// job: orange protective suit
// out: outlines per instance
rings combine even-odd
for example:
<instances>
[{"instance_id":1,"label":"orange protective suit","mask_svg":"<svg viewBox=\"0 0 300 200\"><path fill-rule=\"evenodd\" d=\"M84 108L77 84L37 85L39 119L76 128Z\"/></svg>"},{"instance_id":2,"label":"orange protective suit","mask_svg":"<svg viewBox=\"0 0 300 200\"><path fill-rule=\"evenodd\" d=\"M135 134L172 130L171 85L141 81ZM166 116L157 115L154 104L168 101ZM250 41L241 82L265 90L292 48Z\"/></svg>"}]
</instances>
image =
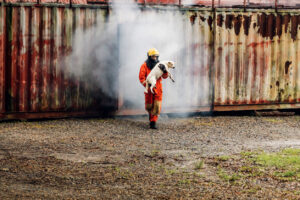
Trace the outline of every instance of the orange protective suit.
<instances>
[{"instance_id":1,"label":"orange protective suit","mask_svg":"<svg viewBox=\"0 0 300 200\"><path fill-rule=\"evenodd\" d=\"M145 93L145 106L146 112L147 110L149 114L149 118L150 122L156 122L158 119L158 115L160 114L162 101L163 92L162 87L162 80L163 79L159 78L156 83L156 87L154 88L153 89L154 95L150 90L150 86L148 92L149 93ZM140 66L139 79L141 83L145 88L146 84L145 82L148 75L151 71L147 66L146 62ZM167 75L169 74L165 73L161 76L165 79L169 76Z\"/></svg>"}]
</instances>

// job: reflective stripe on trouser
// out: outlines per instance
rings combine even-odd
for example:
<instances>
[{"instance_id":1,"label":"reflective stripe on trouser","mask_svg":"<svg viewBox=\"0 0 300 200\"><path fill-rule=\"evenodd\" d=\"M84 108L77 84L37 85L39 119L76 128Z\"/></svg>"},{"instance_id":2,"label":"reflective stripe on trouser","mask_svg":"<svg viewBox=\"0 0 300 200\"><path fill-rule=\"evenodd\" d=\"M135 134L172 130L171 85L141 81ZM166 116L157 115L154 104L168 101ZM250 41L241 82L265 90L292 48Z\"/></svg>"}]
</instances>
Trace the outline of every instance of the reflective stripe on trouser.
<instances>
[{"instance_id":1,"label":"reflective stripe on trouser","mask_svg":"<svg viewBox=\"0 0 300 200\"><path fill-rule=\"evenodd\" d=\"M148 111L149 115L149 121L154 121L155 123L158 119L159 113L160 115L162 100L162 95L159 95L153 94L150 92L146 94L145 95L145 109Z\"/></svg>"}]
</instances>

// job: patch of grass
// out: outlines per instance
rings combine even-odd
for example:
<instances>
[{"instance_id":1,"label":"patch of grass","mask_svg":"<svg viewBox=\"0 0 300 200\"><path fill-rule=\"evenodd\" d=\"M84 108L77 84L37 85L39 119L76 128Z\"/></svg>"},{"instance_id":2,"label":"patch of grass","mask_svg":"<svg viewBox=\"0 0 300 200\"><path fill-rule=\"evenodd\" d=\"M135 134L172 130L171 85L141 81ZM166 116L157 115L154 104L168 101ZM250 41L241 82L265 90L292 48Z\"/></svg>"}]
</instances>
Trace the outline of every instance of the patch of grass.
<instances>
[{"instance_id":1,"label":"patch of grass","mask_svg":"<svg viewBox=\"0 0 300 200\"><path fill-rule=\"evenodd\" d=\"M232 157L225 155L223 156L219 156L217 159L220 161L226 161L230 159Z\"/></svg>"},{"instance_id":2,"label":"patch of grass","mask_svg":"<svg viewBox=\"0 0 300 200\"><path fill-rule=\"evenodd\" d=\"M241 152L240 154L243 158L252 156L253 154L254 156L254 152L246 151Z\"/></svg>"},{"instance_id":3,"label":"patch of grass","mask_svg":"<svg viewBox=\"0 0 300 200\"><path fill-rule=\"evenodd\" d=\"M273 168L277 169L274 173L275 176L282 177L297 177L300 170L300 149L285 149L280 152L276 153L261 153L253 157L254 162L264 167Z\"/></svg>"},{"instance_id":4,"label":"patch of grass","mask_svg":"<svg viewBox=\"0 0 300 200\"><path fill-rule=\"evenodd\" d=\"M178 170L172 169L165 169L165 173L168 175L172 175L178 172L176 171Z\"/></svg>"},{"instance_id":5,"label":"patch of grass","mask_svg":"<svg viewBox=\"0 0 300 200\"><path fill-rule=\"evenodd\" d=\"M294 194L296 195L300 195L300 189L299 191L295 191Z\"/></svg>"},{"instance_id":6,"label":"patch of grass","mask_svg":"<svg viewBox=\"0 0 300 200\"><path fill-rule=\"evenodd\" d=\"M109 120L102 118L104 119L90 119L90 121L99 122L100 123L104 123L108 121Z\"/></svg>"},{"instance_id":7,"label":"patch of grass","mask_svg":"<svg viewBox=\"0 0 300 200\"><path fill-rule=\"evenodd\" d=\"M162 172L166 170L165 166L161 164L160 165L156 165L155 171L158 172Z\"/></svg>"},{"instance_id":8,"label":"patch of grass","mask_svg":"<svg viewBox=\"0 0 300 200\"><path fill-rule=\"evenodd\" d=\"M282 151L282 152L270 154L266 153L262 153L256 156L255 159L256 163L260 164L264 166L273 166L279 168L285 168L293 166L296 167L300 167L300 152L299 155L296 155L295 152L289 153L286 151Z\"/></svg>"},{"instance_id":9,"label":"patch of grass","mask_svg":"<svg viewBox=\"0 0 300 200\"><path fill-rule=\"evenodd\" d=\"M211 122L201 122L198 121L194 122L194 125L197 126L211 126L214 124Z\"/></svg>"},{"instance_id":10,"label":"patch of grass","mask_svg":"<svg viewBox=\"0 0 300 200\"><path fill-rule=\"evenodd\" d=\"M192 175L195 177L201 178L205 178L205 175L194 172Z\"/></svg>"},{"instance_id":11,"label":"patch of grass","mask_svg":"<svg viewBox=\"0 0 300 200\"><path fill-rule=\"evenodd\" d=\"M249 166L242 166L240 170L241 172L245 172L252 173L255 171L255 167Z\"/></svg>"},{"instance_id":12,"label":"patch of grass","mask_svg":"<svg viewBox=\"0 0 300 200\"><path fill-rule=\"evenodd\" d=\"M221 168L219 168L219 170L217 172L218 176L222 179L226 181L234 182L240 179L242 177L238 174L234 173L230 175L231 174L229 174Z\"/></svg>"},{"instance_id":13,"label":"patch of grass","mask_svg":"<svg viewBox=\"0 0 300 200\"><path fill-rule=\"evenodd\" d=\"M292 177L296 175L296 172L294 171L287 171L282 173L278 172L275 172L275 175L281 177Z\"/></svg>"},{"instance_id":14,"label":"patch of grass","mask_svg":"<svg viewBox=\"0 0 300 200\"><path fill-rule=\"evenodd\" d=\"M240 168L240 172L245 173L247 173L247 176L254 177L256 177L262 175L262 170L255 166L243 166Z\"/></svg>"},{"instance_id":15,"label":"patch of grass","mask_svg":"<svg viewBox=\"0 0 300 200\"><path fill-rule=\"evenodd\" d=\"M282 153L288 155L296 155L300 156L300 149L287 148L287 149L282 150Z\"/></svg>"},{"instance_id":16,"label":"patch of grass","mask_svg":"<svg viewBox=\"0 0 300 200\"><path fill-rule=\"evenodd\" d=\"M135 165L135 163L134 162L130 162L129 165L130 167L134 167Z\"/></svg>"},{"instance_id":17,"label":"patch of grass","mask_svg":"<svg viewBox=\"0 0 300 200\"><path fill-rule=\"evenodd\" d=\"M264 121L275 123L281 123L284 121L278 118L263 118Z\"/></svg>"},{"instance_id":18,"label":"patch of grass","mask_svg":"<svg viewBox=\"0 0 300 200\"><path fill-rule=\"evenodd\" d=\"M246 192L254 194L261 190L262 188L259 186L255 186L253 187L249 188L251 189L246 190Z\"/></svg>"},{"instance_id":19,"label":"patch of grass","mask_svg":"<svg viewBox=\"0 0 300 200\"><path fill-rule=\"evenodd\" d=\"M180 185L190 185L191 183L192 182L188 179L182 179L184 180L179 180L178 183Z\"/></svg>"},{"instance_id":20,"label":"patch of grass","mask_svg":"<svg viewBox=\"0 0 300 200\"><path fill-rule=\"evenodd\" d=\"M158 149L154 149L153 151L152 149L151 156L152 157L154 157L159 155L160 151Z\"/></svg>"},{"instance_id":21,"label":"patch of grass","mask_svg":"<svg viewBox=\"0 0 300 200\"><path fill-rule=\"evenodd\" d=\"M194 168L195 170L199 170L203 168L204 166L204 162L202 159L200 162L199 160L196 164L195 162L195 167Z\"/></svg>"},{"instance_id":22,"label":"patch of grass","mask_svg":"<svg viewBox=\"0 0 300 200\"><path fill-rule=\"evenodd\" d=\"M129 179L135 176L134 175L134 174L127 169L122 169L118 167L114 167L113 169L114 169L118 176L124 179Z\"/></svg>"},{"instance_id":23,"label":"patch of grass","mask_svg":"<svg viewBox=\"0 0 300 200\"><path fill-rule=\"evenodd\" d=\"M200 119L196 118L194 119L184 121L187 123L185 124L187 124L195 126L212 126L213 124L213 122L209 121L203 121L203 119Z\"/></svg>"},{"instance_id":24,"label":"patch of grass","mask_svg":"<svg viewBox=\"0 0 300 200\"><path fill-rule=\"evenodd\" d=\"M113 169L118 173L122 170L118 167L114 167Z\"/></svg>"}]
</instances>

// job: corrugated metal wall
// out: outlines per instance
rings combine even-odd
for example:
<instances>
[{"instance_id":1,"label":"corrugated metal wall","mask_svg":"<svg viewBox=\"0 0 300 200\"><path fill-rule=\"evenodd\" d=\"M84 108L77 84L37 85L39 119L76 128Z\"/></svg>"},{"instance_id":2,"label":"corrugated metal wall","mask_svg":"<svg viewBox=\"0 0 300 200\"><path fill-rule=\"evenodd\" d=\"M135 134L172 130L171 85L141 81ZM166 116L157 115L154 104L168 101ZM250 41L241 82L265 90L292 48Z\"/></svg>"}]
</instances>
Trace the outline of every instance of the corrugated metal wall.
<instances>
[{"instance_id":1,"label":"corrugated metal wall","mask_svg":"<svg viewBox=\"0 0 300 200\"><path fill-rule=\"evenodd\" d=\"M126 4L129 2L134 2L138 3L142 5L166 5L187 6L196 5L196 6L219 7L234 7L238 6L253 7L280 7L278 8L287 7L291 7L300 6L299 0L240 0L0 0L0 2L11 3L30 3L47 4L51 3L66 4L109 4L117 2L118 3L122 3Z\"/></svg>"},{"instance_id":2,"label":"corrugated metal wall","mask_svg":"<svg viewBox=\"0 0 300 200\"><path fill-rule=\"evenodd\" d=\"M215 64L215 105L230 105L273 104L290 104L285 107L292 107L292 104L300 103L300 54L299 43L300 35L298 30L300 22L300 18L299 11L292 10L276 12L272 10L266 10L260 13L256 10L244 12L242 11L229 12L219 9L216 14Z\"/></svg>"},{"instance_id":3,"label":"corrugated metal wall","mask_svg":"<svg viewBox=\"0 0 300 200\"><path fill-rule=\"evenodd\" d=\"M6 44L5 39L6 21L5 22L6 17L5 12L5 8L1 6L0 9L0 117L3 112L4 114L5 108L5 100L4 102L5 96L5 48Z\"/></svg>"},{"instance_id":4,"label":"corrugated metal wall","mask_svg":"<svg viewBox=\"0 0 300 200\"><path fill-rule=\"evenodd\" d=\"M194 77L191 81L194 86L194 91L189 98L196 111L200 106L207 106L214 110L266 109L267 108L299 108L300 102L300 61L299 36L300 10L281 10L277 12L273 9L240 10L236 9L225 10L220 8L213 10L209 8L184 8L189 26L185 29L187 44L185 62L192 62L190 71ZM27 6L18 4L0 6L0 118L9 118L11 114L24 113L35 113L34 117L48 117L44 113L60 112L59 116L67 112L71 115L76 112L100 111L108 107L113 108L117 105L114 100L104 95L99 86L90 85L68 73L69 63L65 58L72 50L73 33L77 28L86 29L97 23L104 23L108 14L108 8L99 6L81 7L37 6ZM205 92L210 95L204 97L200 94Z\"/></svg>"},{"instance_id":5,"label":"corrugated metal wall","mask_svg":"<svg viewBox=\"0 0 300 200\"><path fill-rule=\"evenodd\" d=\"M168 108L168 99L163 99L166 103L162 110L175 110L180 108L184 110L183 106L194 111L199 110L210 110L212 102L212 89L211 79L214 45L213 24L213 11L206 9L200 9L195 11L188 11L184 14L187 19L182 29L180 29L184 34L185 39L183 52L180 52L178 63L179 68L183 68L185 69L175 70L175 77L178 79L175 83L179 92L177 96L171 95L175 91L171 91L166 88L164 93L169 97L172 96L182 100L177 102L178 104Z\"/></svg>"},{"instance_id":6,"label":"corrugated metal wall","mask_svg":"<svg viewBox=\"0 0 300 200\"><path fill-rule=\"evenodd\" d=\"M1 113L11 114L12 113L36 113L38 118L38 113L60 112L75 112L102 111L96 108L115 106L116 102L103 94L100 98L101 89L95 85L91 85L81 80L68 72L68 68L71 67L66 55L69 55L72 50L73 34L77 28L86 29L92 26L96 23L104 23L106 19L107 9L96 9L74 8L51 6L36 6L11 5L9 6L0 6L0 109Z\"/></svg>"},{"instance_id":7,"label":"corrugated metal wall","mask_svg":"<svg viewBox=\"0 0 300 200\"><path fill-rule=\"evenodd\" d=\"M193 109L199 109L202 107L207 107L210 109L212 102L212 94L211 90L213 89L211 83L212 82L211 78L214 49L213 46L214 41L213 30L213 13L211 10L203 9L204 10L192 11L187 12L187 16L188 18L186 26L183 31L185 31L186 42L186 46L180 66L185 66L190 69L185 69L190 76L186 76L185 80L178 80L179 84L185 84L191 82L192 90L189 89L189 94L184 96L188 99L187 104L193 107ZM179 69L177 73L183 73Z\"/></svg>"}]
</instances>

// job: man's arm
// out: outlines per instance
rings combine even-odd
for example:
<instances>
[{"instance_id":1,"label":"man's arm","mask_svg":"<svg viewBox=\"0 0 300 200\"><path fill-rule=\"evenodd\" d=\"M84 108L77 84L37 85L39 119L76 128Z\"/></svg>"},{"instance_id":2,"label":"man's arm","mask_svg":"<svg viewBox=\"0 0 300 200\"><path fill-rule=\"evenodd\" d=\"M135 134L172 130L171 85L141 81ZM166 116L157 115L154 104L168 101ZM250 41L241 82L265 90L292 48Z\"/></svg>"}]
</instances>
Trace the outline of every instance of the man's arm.
<instances>
[{"instance_id":1,"label":"man's arm","mask_svg":"<svg viewBox=\"0 0 300 200\"><path fill-rule=\"evenodd\" d=\"M145 62L140 68L139 76L139 80L141 84L145 87L146 85L146 75Z\"/></svg>"},{"instance_id":2,"label":"man's arm","mask_svg":"<svg viewBox=\"0 0 300 200\"><path fill-rule=\"evenodd\" d=\"M168 72L165 72L165 74L164 72L162 76L163 78L164 79L168 78Z\"/></svg>"}]
</instances>

